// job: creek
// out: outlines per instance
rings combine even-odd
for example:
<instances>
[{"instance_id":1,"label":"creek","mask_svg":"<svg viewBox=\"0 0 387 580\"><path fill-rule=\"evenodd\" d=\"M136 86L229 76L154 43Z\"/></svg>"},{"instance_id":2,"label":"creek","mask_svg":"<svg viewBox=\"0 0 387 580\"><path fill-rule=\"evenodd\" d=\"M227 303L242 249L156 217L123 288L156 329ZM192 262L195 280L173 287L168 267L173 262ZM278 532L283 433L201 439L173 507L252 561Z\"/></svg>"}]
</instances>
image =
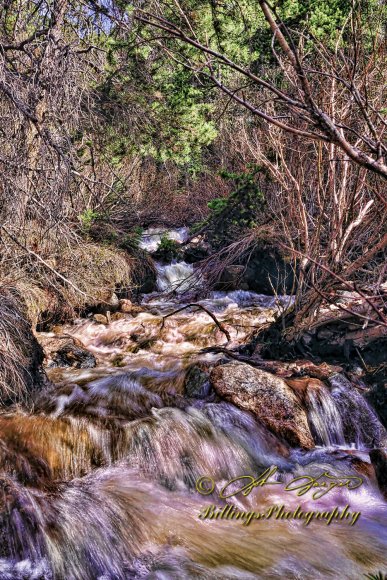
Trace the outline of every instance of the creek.
<instances>
[{"instance_id":1,"label":"creek","mask_svg":"<svg viewBox=\"0 0 387 580\"><path fill-rule=\"evenodd\" d=\"M39 397L31 414L17 411L0 416L0 456L3 467L0 490L0 580L19 578L80 580L169 579L277 579L361 578L365 573L384 569L387 550L387 510L370 463L369 451L386 436L383 428L363 397L343 375L337 374L327 383L307 390L304 403L315 447L308 450L290 446L248 411L218 397L208 377L212 367L226 362L223 354L209 351L210 347L225 345L228 339L206 312L193 307L164 318L184 305L184 290L196 283L194 266L180 262L158 266L158 292L144 297L138 312L123 314L106 325L82 318L62 330L79 341L98 359L96 368L47 368L47 373L54 386ZM215 314L230 334L229 349L245 343L257 327L273 322L276 310L288 303L289 297L276 298L239 290L231 292L213 292L196 301ZM287 510L326 511L348 507L361 514L353 527L340 520L331 523L280 518L252 519L248 526L237 520L198 518L206 505L225 506L225 502L239 510L261 512L283 504ZM354 490L340 485L316 501L309 492L301 496L285 490L286 483L302 476L317 477L327 471L331 478L361 477L364 483ZM231 479L246 475L258 475L275 465L274 484L258 487L246 496L239 494L222 501L217 494ZM196 489L196 481L206 475L216 483L212 495L201 495ZM143 247L155 250L163 232L150 230L143 238ZM185 240L185 229L175 233L176 241Z\"/></svg>"}]
</instances>

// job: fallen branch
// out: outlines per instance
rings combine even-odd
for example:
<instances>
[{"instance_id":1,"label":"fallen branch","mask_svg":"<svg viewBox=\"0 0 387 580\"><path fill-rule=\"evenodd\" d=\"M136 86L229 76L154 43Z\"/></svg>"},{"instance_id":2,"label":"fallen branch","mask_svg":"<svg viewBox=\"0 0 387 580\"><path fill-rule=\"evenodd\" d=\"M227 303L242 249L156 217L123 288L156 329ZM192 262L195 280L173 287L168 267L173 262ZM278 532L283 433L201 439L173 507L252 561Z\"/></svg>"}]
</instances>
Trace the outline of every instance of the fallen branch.
<instances>
[{"instance_id":1,"label":"fallen branch","mask_svg":"<svg viewBox=\"0 0 387 580\"><path fill-rule=\"evenodd\" d=\"M227 338L228 342L230 342L231 338L230 334L226 328L222 325L213 313L203 306L197 303L190 303L164 316L162 319L161 329L164 329L165 320L170 317L188 308L195 307L202 310L211 317L219 329Z\"/></svg>"}]
</instances>

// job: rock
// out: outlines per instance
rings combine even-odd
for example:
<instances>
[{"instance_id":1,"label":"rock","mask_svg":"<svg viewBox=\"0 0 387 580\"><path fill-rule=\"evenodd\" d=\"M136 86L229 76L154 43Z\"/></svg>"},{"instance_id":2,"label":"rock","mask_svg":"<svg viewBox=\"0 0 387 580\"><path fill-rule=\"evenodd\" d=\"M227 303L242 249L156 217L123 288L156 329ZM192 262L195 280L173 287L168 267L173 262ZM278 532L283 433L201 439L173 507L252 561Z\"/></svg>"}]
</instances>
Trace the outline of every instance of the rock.
<instances>
[{"instance_id":1,"label":"rock","mask_svg":"<svg viewBox=\"0 0 387 580\"><path fill-rule=\"evenodd\" d=\"M208 257L211 253L210 247L202 238L198 237L199 238L192 239L190 243L185 245L184 250L183 257L184 261L190 264L203 260Z\"/></svg>"},{"instance_id":2,"label":"rock","mask_svg":"<svg viewBox=\"0 0 387 580\"><path fill-rule=\"evenodd\" d=\"M373 385L365 396L367 400L372 406L378 414L379 418L386 429L387 429L387 383L383 384L377 384L379 383Z\"/></svg>"},{"instance_id":3,"label":"rock","mask_svg":"<svg viewBox=\"0 0 387 580\"><path fill-rule=\"evenodd\" d=\"M185 395L188 397L201 399L206 397L210 394L211 390L211 386L209 380L208 365L202 363L198 363L191 366L188 370L185 377L184 387Z\"/></svg>"},{"instance_id":4,"label":"rock","mask_svg":"<svg viewBox=\"0 0 387 580\"><path fill-rule=\"evenodd\" d=\"M286 379L287 384L294 392L298 397L301 403L303 404L307 395L307 393L314 389L317 390L326 388L325 387L324 383L318 379L309 377L302 377L298 378Z\"/></svg>"},{"instance_id":5,"label":"rock","mask_svg":"<svg viewBox=\"0 0 387 580\"><path fill-rule=\"evenodd\" d=\"M103 324L108 324L108 319L105 315L101 314L94 314L93 316L93 320L98 323Z\"/></svg>"},{"instance_id":6,"label":"rock","mask_svg":"<svg viewBox=\"0 0 387 580\"><path fill-rule=\"evenodd\" d=\"M120 308L121 312L127 314L131 314L133 315L144 311L143 307L140 306L132 303L130 300L126 299L121 299L120 302Z\"/></svg>"},{"instance_id":7,"label":"rock","mask_svg":"<svg viewBox=\"0 0 387 580\"><path fill-rule=\"evenodd\" d=\"M370 451L370 457L372 464L374 467L377 480L380 490L384 496L387 501L387 449L375 449Z\"/></svg>"},{"instance_id":8,"label":"rock","mask_svg":"<svg viewBox=\"0 0 387 580\"><path fill-rule=\"evenodd\" d=\"M242 363L230 363L216 367L211 371L210 378L211 383L217 393L225 399L233 403L240 408L250 411L257 417L273 432L282 437L293 446L300 446L306 449L314 447L313 439L308 424L306 413L300 403L298 398L284 380L269 373Z\"/></svg>"},{"instance_id":9,"label":"rock","mask_svg":"<svg viewBox=\"0 0 387 580\"><path fill-rule=\"evenodd\" d=\"M123 313L130 313L133 306L132 302L128 299L121 299L119 302L120 311Z\"/></svg>"},{"instance_id":10,"label":"rock","mask_svg":"<svg viewBox=\"0 0 387 580\"><path fill-rule=\"evenodd\" d=\"M220 278L215 287L216 290L226 290L230 291L239 289L241 286L241 281L245 266L241 265L232 265L225 268Z\"/></svg>"},{"instance_id":11,"label":"rock","mask_svg":"<svg viewBox=\"0 0 387 580\"><path fill-rule=\"evenodd\" d=\"M111 321L117 321L125 318L126 317L125 313L121 312L116 312L111 315Z\"/></svg>"},{"instance_id":12,"label":"rock","mask_svg":"<svg viewBox=\"0 0 387 580\"><path fill-rule=\"evenodd\" d=\"M102 302L96 306L93 310L97 315L102 315L106 316L108 312L111 313L116 312L119 308L119 300L116 294L112 293L104 302Z\"/></svg>"},{"instance_id":13,"label":"rock","mask_svg":"<svg viewBox=\"0 0 387 580\"><path fill-rule=\"evenodd\" d=\"M294 274L293 265L284 258L275 246L271 247L257 248L251 255L246 265L244 273L242 277L241 282L248 285L249 290L259 293L269 295L274 295L274 290L280 294L290 294L294 289Z\"/></svg>"},{"instance_id":14,"label":"rock","mask_svg":"<svg viewBox=\"0 0 387 580\"><path fill-rule=\"evenodd\" d=\"M94 368L97 364L94 355L85 348L80 341L68 336L56 337L52 337L41 335L39 338L42 344L47 362L47 367L51 368L56 367L90 368Z\"/></svg>"}]
</instances>

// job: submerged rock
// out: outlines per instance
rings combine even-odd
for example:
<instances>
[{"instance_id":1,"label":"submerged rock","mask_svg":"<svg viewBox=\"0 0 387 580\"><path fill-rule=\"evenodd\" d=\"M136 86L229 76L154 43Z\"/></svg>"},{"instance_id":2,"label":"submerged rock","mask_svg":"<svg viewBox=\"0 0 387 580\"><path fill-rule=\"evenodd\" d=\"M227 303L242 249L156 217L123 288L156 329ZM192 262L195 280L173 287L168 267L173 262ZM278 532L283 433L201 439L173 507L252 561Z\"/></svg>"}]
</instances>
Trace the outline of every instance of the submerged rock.
<instances>
[{"instance_id":1,"label":"submerged rock","mask_svg":"<svg viewBox=\"0 0 387 580\"><path fill-rule=\"evenodd\" d=\"M197 398L201 399L206 397L210 394L211 390L211 386L209 380L209 372L208 365L201 363L197 363L189 368L186 374L184 386L185 393L188 397Z\"/></svg>"},{"instance_id":2,"label":"submerged rock","mask_svg":"<svg viewBox=\"0 0 387 580\"><path fill-rule=\"evenodd\" d=\"M297 396L285 381L267 372L242 363L229 363L214 368L211 373L210 378L212 385L217 393L225 399L233 403L240 408L250 411L257 417L272 431L286 440L292 445L310 449L315 445L309 428L306 414Z\"/></svg>"}]
</instances>

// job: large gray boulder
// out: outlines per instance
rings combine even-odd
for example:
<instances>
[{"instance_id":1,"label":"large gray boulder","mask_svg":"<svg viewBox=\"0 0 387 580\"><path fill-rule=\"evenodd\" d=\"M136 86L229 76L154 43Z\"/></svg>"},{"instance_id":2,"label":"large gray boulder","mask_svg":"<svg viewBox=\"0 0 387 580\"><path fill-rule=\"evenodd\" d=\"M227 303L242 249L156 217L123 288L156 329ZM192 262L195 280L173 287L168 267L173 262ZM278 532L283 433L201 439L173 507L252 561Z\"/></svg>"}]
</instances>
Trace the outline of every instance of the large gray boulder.
<instances>
[{"instance_id":1,"label":"large gray boulder","mask_svg":"<svg viewBox=\"0 0 387 580\"><path fill-rule=\"evenodd\" d=\"M284 380L272 374L243 363L234 362L215 367L211 372L210 379L212 386L221 397L242 409L250 411L265 425L273 432L280 436L294 446L299 446L306 449L314 448L314 442L308 424L306 413L297 396Z\"/></svg>"}]
</instances>

